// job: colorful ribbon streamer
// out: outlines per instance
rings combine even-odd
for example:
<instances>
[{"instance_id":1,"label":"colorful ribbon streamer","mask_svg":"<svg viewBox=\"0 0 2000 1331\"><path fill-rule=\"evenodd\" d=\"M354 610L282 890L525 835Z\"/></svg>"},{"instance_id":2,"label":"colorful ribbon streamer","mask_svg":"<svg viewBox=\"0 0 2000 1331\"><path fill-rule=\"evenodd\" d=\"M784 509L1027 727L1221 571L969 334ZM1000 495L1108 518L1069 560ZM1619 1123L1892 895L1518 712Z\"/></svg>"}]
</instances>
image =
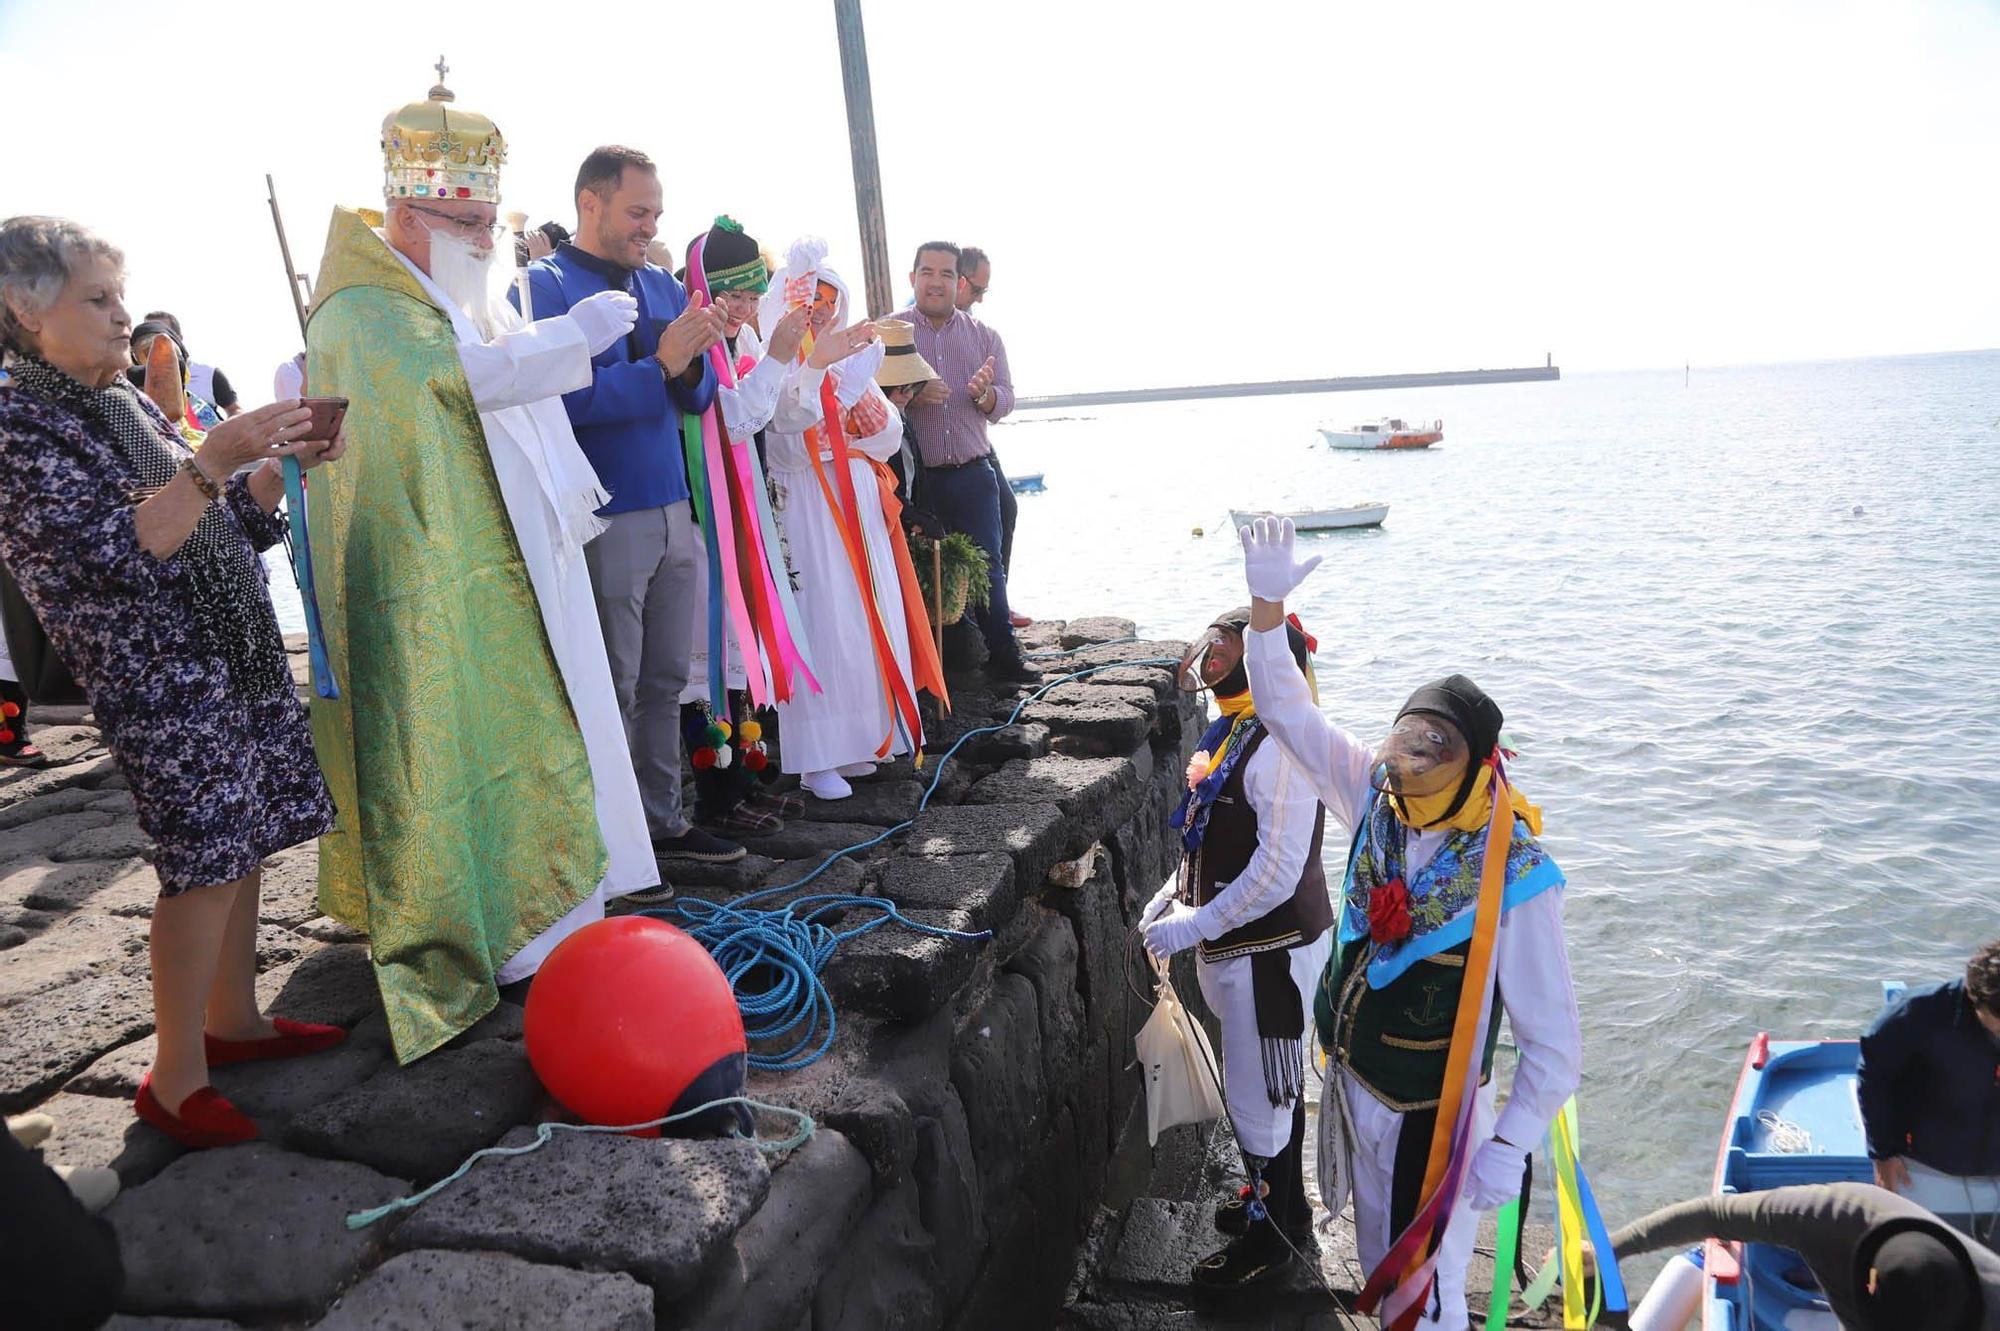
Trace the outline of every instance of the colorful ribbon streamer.
<instances>
[{"instance_id":1,"label":"colorful ribbon streamer","mask_svg":"<svg viewBox=\"0 0 2000 1331\"><path fill-rule=\"evenodd\" d=\"M727 652L732 631L737 650L744 653L747 684L754 706L790 699L799 684L817 693L821 688L791 627L800 620L788 577L784 574L776 525L752 445L730 438L717 400L705 411L683 419L683 446L709 561L709 692L718 716L726 712ZM696 240L688 257L688 288L702 300L711 298L702 261L703 240ZM719 343L706 351L720 389L734 389L737 381L723 345Z\"/></svg>"},{"instance_id":2,"label":"colorful ribbon streamer","mask_svg":"<svg viewBox=\"0 0 2000 1331\"><path fill-rule=\"evenodd\" d=\"M876 750L877 757L887 757L899 735L913 755L919 750L922 730L914 693L897 661L886 630L874 586L873 573L859 516L858 502L849 465L850 457L832 376L821 380L822 427L807 432L807 447L822 494L839 529L864 610L891 719L891 729ZM819 458L820 440L824 438L832 455L829 463Z\"/></svg>"},{"instance_id":3,"label":"colorful ribbon streamer","mask_svg":"<svg viewBox=\"0 0 2000 1331\"><path fill-rule=\"evenodd\" d=\"M1492 768L1492 810L1463 988L1455 1022L1419 1210L1367 1281L1356 1303L1357 1310L1369 1314L1380 1304L1388 1331L1411 1331L1421 1315L1434 1281L1438 1246L1456 1208L1473 1145L1470 1141L1476 1088L1484 1051L1483 1032L1493 999L1497 934L1503 905L1507 854L1514 816L1501 761L1497 753L1487 760Z\"/></svg>"},{"instance_id":4,"label":"colorful ribbon streamer","mask_svg":"<svg viewBox=\"0 0 2000 1331\"><path fill-rule=\"evenodd\" d=\"M316 696L330 700L338 699L340 695L325 644L325 634L316 595L316 584L307 529L306 496L302 469L296 457L286 456L281 463L294 568L307 625L309 662Z\"/></svg>"},{"instance_id":5,"label":"colorful ribbon streamer","mask_svg":"<svg viewBox=\"0 0 2000 1331\"><path fill-rule=\"evenodd\" d=\"M1484 1331L1504 1331L1510 1310L1514 1267L1518 1256L1522 1203L1518 1196L1504 1204L1496 1214L1496 1245L1495 1268Z\"/></svg>"}]
</instances>

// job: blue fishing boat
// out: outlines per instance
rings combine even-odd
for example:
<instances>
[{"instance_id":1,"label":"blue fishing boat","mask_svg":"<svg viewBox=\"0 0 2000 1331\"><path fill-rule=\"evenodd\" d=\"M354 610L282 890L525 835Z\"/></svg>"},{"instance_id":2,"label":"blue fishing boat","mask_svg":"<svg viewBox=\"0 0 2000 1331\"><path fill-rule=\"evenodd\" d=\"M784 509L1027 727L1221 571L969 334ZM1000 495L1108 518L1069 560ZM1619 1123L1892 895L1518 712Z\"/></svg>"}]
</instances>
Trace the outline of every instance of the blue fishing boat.
<instances>
[{"instance_id":1,"label":"blue fishing boat","mask_svg":"<svg viewBox=\"0 0 2000 1331\"><path fill-rule=\"evenodd\" d=\"M1761 1032L1751 1043L1726 1120L1714 1178L1715 1192L1746 1192L1796 1184L1873 1179L1857 1092L1858 1041L1774 1041ZM1836 1331L1837 1323L1803 1260L1790 1250L1763 1244L1726 1243L1710 1239L1703 1249L1702 1331Z\"/></svg>"},{"instance_id":2,"label":"blue fishing boat","mask_svg":"<svg viewBox=\"0 0 2000 1331\"><path fill-rule=\"evenodd\" d=\"M1015 494L1031 494L1044 492L1045 487L1045 473L1030 473L1009 477L1009 486Z\"/></svg>"}]
</instances>

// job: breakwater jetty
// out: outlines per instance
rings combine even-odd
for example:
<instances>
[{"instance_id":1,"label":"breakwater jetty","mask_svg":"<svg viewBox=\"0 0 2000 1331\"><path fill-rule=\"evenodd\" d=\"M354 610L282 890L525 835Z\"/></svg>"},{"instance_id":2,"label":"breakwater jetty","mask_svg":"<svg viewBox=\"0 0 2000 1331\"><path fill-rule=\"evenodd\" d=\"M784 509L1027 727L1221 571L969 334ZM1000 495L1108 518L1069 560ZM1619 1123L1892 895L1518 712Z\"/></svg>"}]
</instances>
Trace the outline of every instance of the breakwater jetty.
<instances>
[{"instance_id":1,"label":"breakwater jetty","mask_svg":"<svg viewBox=\"0 0 2000 1331\"><path fill-rule=\"evenodd\" d=\"M1070 408L1128 403L1415 388L1560 380L1561 373L1551 360L1543 367L1484 369L1202 385L1178 387L1116 390L1019 398L1017 409Z\"/></svg>"},{"instance_id":2,"label":"breakwater jetty","mask_svg":"<svg viewBox=\"0 0 2000 1331\"><path fill-rule=\"evenodd\" d=\"M40 1152L50 1164L111 1166L125 1189L107 1211L126 1269L117 1328L565 1327L567 1331L868 1331L935 1328L1342 1327L1353 1323L1304 1268L1219 1315L1187 1286L1188 1265L1215 1244L1207 1213L1237 1167L1227 1125L1175 1128L1151 1151L1132 1039L1150 1011L1147 975L1132 929L1140 909L1174 868L1167 822L1204 717L1163 665L1183 644L1135 641L1132 622L1105 618L1039 625L1022 636L1050 687L1009 725L965 743L926 810L917 807L933 772L894 762L835 805L815 802L736 865L674 867L680 892L720 900L800 879L829 855L912 819L910 829L820 874L805 891L883 895L914 919L993 936L969 941L883 926L844 945L824 974L837 1006L838 1034L827 1057L797 1072L751 1074L748 1095L810 1113L817 1131L797 1149L767 1157L742 1139L671 1140L560 1133L535 1153L484 1160L424 1204L354 1230L344 1220L447 1176L476 1149L532 1141L537 1123L563 1118L529 1068L517 994L446 1048L405 1069L394 1062L364 939L317 911L315 847L302 845L267 862L259 934L260 994L277 1014L350 1026L347 1044L311 1058L216 1069L215 1084L260 1124L259 1142L190 1154L132 1116L130 1098L153 1053L145 937L156 886L125 783L82 709L38 709L37 742L63 765L0 773L0 1108L49 1112L57 1127ZM1023 699L954 672L952 714L928 718L931 753L1012 715ZM1347 1225L1326 1227L1317 1265L1336 1291L1359 1285ZM1189 955L1175 965L1177 988L1201 1012Z\"/></svg>"}]
</instances>

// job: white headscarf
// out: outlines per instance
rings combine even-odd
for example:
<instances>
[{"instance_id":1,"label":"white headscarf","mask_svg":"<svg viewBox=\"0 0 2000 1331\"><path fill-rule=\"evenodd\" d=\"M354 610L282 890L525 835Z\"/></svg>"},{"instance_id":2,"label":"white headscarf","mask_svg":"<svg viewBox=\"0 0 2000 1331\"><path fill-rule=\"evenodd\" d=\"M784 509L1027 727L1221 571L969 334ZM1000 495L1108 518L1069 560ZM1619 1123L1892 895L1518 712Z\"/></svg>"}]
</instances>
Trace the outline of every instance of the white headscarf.
<instances>
[{"instance_id":1,"label":"white headscarf","mask_svg":"<svg viewBox=\"0 0 2000 1331\"><path fill-rule=\"evenodd\" d=\"M817 282L825 282L834 287L837 293L832 329L847 327L851 305L850 290L840 275L825 262L826 241L810 236L797 239L788 250L786 263L773 278L759 305L759 324L767 337L778 321L801 304L809 304L815 296ZM851 407L867 392L886 352L879 338L867 348L831 367L828 372L836 380L836 395L844 407Z\"/></svg>"}]
</instances>

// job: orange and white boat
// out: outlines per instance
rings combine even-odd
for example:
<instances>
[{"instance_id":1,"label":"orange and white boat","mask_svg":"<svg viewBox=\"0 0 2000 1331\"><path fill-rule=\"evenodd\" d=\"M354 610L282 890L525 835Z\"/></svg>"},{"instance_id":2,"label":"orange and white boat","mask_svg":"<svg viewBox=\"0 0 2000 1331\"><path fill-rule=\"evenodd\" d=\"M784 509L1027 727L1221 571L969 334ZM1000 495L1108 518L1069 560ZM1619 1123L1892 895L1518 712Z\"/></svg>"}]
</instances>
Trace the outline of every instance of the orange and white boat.
<instances>
[{"instance_id":1,"label":"orange and white boat","mask_svg":"<svg viewBox=\"0 0 2000 1331\"><path fill-rule=\"evenodd\" d=\"M1407 422L1399 418L1382 418L1374 422L1360 424L1347 431L1338 431L1322 427L1320 432L1328 448L1348 450L1389 450L1426 448L1441 441L1443 437L1441 418L1428 424Z\"/></svg>"}]
</instances>

